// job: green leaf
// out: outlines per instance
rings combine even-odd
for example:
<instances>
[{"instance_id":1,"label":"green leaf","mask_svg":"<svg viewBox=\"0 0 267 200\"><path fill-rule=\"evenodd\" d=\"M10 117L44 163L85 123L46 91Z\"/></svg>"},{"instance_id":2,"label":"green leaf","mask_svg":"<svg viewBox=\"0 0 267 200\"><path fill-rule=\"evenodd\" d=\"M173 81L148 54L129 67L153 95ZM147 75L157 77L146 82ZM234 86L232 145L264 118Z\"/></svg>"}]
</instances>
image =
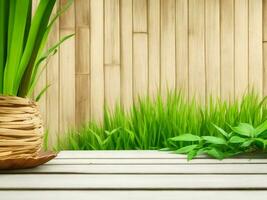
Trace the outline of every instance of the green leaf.
<instances>
[{"instance_id":1,"label":"green leaf","mask_svg":"<svg viewBox=\"0 0 267 200\"><path fill-rule=\"evenodd\" d=\"M267 130L267 120L265 121L261 124L255 128L255 132L254 133L257 138L259 136Z\"/></svg>"},{"instance_id":2,"label":"green leaf","mask_svg":"<svg viewBox=\"0 0 267 200\"><path fill-rule=\"evenodd\" d=\"M6 65L4 73L4 85L3 90L4 94L9 95L16 95L16 93L14 93L14 85L16 80L16 76L18 73L19 65L23 51L24 45L24 36L26 27L28 12L32 12L29 10L31 1L26 0L18 0L14 1L10 1L10 7L14 8L13 7L15 3L15 9L14 22L12 34L7 36L10 37L10 42L11 42L9 51L7 57Z\"/></svg>"},{"instance_id":3,"label":"green leaf","mask_svg":"<svg viewBox=\"0 0 267 200\"><path fill-rule=\"evenodd\" d=\"M250 146L254 141L253 139L248 139L250 140L247 140L244 142L243 143L241 146L241 147L245 148Z\"/></svg>"},{"instance_id":4,"label":"green leaf","mask_svg":"<svg viewBox=\"0 0 267 200\"><path fill-rule=\"evenodd\" d=\"M229 141L231 143L243 143L247 141L247 139L237 136L232 136Z\"/></svg>"},{"instance_id":5,"label":"green leaf","mask_svg":"<svg viewBox=\"0 0 267 200\"><path fill-rule=\"evenodd\" d=\"M169 140L174 141L186 141L191 142L200 141L201 139L199 136L191 134L182 134L184 135L180 135L169 139Z\"/></svg>"},{"instance_id":6,"label":"green leaf","mask_svg":"<svg viewBox=\"0 0 267 200\"><path fill-rule=\"evenodd\" d=\"M190 145L183 147L175 151L175 153L181 154L185 154L195 149L198 145Z\"/></svg>"},{"instance_id":7,"label":"green leaf","mask_svg":"<svg viewBox=\"0 0 267 200\"><path fill-rule=\"evenodd\" d=\"M213 136L202 136L203 139L207 142L212 144L216 144L220 145L223 144L227 144L226 140L222 138Z\"/></svg>"},{"instance_id":8,"label":"green leaf","mask_svg":"<svg viewBox=\"0 0 267 200\"><path fill-rule=\"evenodd\" d=\"M215 158L221 160L225 157L223 152L216 148L212 148L206 151L206 153L210 156Z\"/></svg>"},{"instance_id":9,"label":"green leaf","mask_svg":"<svg viewBox=\"0 0 267 200\"><path fill-rule=\"evenodd\" d=\"M241 123L236 127L231 127L234 132L239 134L240 135L249 137L253 137L254 133L255 130L253 126L247 123Z\"/></svg>"},{"instance_id":10,"label":"green leaf","mask_svg":"<svg viewBox=\"0 0 267 200\"><path fill-rule=\"evenodd\" d=\"M37 101L38 102L47 90L51 85L48 85L44 87L40 92L35 99L35 101Z\"/></svg>"},{"instance_id":11,"label":"green leaf","mask_svg":"<svg viewBox=\"0 0 267 200\"><path fill-rule=\"evenodd\" d=\"M8 15L9 5L9 1L5 0L0 0L0 94L4 93L3 92L3 86L4 72L6 60L7 52L7 42L8 24Z\"/></svg>"},{"instance_id":12,"label":"green leaf","mask_svg":"<svg viewBox=\"0 0 267 200\"><path fill-rule=\"evenodd\" d=\"M196 157L197 155L197 151L195 150L190 151L187 155L187 160L189 161Z\"/></svg>"},{"instance_id":13,"label":"green leaf","mask_svg":"<svg viewBox=\"0 0 267 200\"><path fill-rule=\"evenodd\" d=\"M226 131L214 124L213 125L224 137L228 138L229 136L229 135Z\"/></svg>"},{"instance_id":14,"label":"green leaf","mask_svg":"<svg viewBox=\"0 0 267 200\"><path fill-rule=\"evenodd\" d=\"M22 87L28 87L28 81L30 81L30 79L33 68L38 51L40 47L41 43L42 40L47 27L52 10L55 4L55 0L41 0L38 6L34 16L32 20L27 42L22 56L19 65L14 87L14 92L18 92L19 88L21 87L22 94L19 95L22 96L26 95L26 90ZM25 78L22 80L23 76ZM21 81L23 82L21 85Z\"/></svg>"}]
</instances>

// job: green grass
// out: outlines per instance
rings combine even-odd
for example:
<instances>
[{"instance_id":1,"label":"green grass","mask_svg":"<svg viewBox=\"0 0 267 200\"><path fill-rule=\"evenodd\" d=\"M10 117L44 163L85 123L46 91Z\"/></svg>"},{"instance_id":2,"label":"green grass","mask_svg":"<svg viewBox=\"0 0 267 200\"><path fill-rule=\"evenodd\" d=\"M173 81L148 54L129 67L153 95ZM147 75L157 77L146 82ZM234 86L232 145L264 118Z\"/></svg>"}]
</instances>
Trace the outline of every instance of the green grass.
<instances>
[{"instance_id":1,"label":"green grass","mask_svg":"<svg viewBox=\"0 0 267 200\"><path fill-rule=\"evenodd\" d=\"M170 92L165 100L159 95L154 101L149 98L141 99L135 104L129 112L125 112L119 105L112 114L105 108L104 121L101 126L94 122L90 122L78 129L72 130L65 134L65 137L60 139L55 148L57 150L69 149L70 150L123 150L138 149L142 150L167 148L171 148L175 145L168 139L182 134L189 133L197 135L219 135L218 130L212 125L215 124L228 132L230 129L229 125L235 126L242 122L249 123L256 126L263 122L267 117L267 107L264 99L260 99L255 92L249 92L239 101L235 101L230 103L218 99L210 98L209 102L205 105L200 105L194 100L187 100L181 92ZM182 147L189 144L185 142L179 142L178 147ZM175 144L176 149L178 144Z\"/></svg>"}]
</instances>

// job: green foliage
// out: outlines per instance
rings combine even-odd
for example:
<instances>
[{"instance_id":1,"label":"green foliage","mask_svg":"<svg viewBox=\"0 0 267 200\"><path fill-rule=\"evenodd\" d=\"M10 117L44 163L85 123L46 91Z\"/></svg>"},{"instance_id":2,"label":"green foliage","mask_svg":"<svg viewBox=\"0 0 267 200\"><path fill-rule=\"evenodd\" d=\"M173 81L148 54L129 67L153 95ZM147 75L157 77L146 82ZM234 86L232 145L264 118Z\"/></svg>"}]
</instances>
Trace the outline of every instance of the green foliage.
<instances>
[{"instance_id":1,"label":"green foliage","mask_svg":"<svg viewBox=\"0 0 267 200\"><path fill-rule=\"evenodd\" d=\"M200 141L206 145L213 145L213 147L201 150L211 155L222 158L221 150L216 146L228 147L224 144L228 142L232 135L230 133L232 130L229 125L236 128L241 123L248 123L256 127L255 129L261 132L266 128L262 124L267 118L267 112L265 100L260 100L254 92L247 93L240 101L227 102L210 98L210 102L205 105L198 104L194 99L189 100L180 92L169 92L166 98L162 98L160 94L155 99L147 98L139 99L130 110L126 111L118 105L113 113L109 112L107 108L105 109L104 120L100 125L94 122L89 123L76 130L69 130L69 132L61 135L68 135L65 137L61 138L56 148L58 150L68 149L87 150L126 150L133 149L148 150L159 149L177 151L177 153L189 153L191 159L202 151L196 151L197 146ZM244 137L240 133L232 136ZM232 138L233 142L238 138ZM242 145L248 145L247 143Z\"/></svg>"},{"instance_id":2,"label":"green foliage","mask_svg":"<svg viewBox=\"0 0 267 200\"><path fill-rule=\"evenodd\" d=\"M178 137L170 138L171 141L182 142L186 142L191 141L189 142L194 143L178 149L176 153L188 154L188 160L192 159L196 156L204 153L210 156L218 159L222 159L231 156L243 153L252 152L263 152L266 150L267 138L267 120L255 128L251 124L247 123L239 123L239 126L231 127L231 131L228 133L222 129L215 125L214 125L217 130L223 134L216 136L201 136L199 140L195 140L194 138L199 136L188 134L184 134Z\"/></svg>"},{"instance_id":3,"label":"green foliage","mask_svg":"<svg viewBox=\"0 0 267 200\"><path fill-rule=\"evenodd\" d=\"M51 28L55 21L71 4L74 0L69 0L64 7L59 10L51 20L50 19L56 0L41 0L33 17L32 16L32 0L0 0L0 95L11 95L24 97L26 96L30 96L37 79L40 65L49 56L55 52L58 46L72 35L64 37L54 46L48 49L45 53L44 48Z\"/></svg>"}]
</instances>

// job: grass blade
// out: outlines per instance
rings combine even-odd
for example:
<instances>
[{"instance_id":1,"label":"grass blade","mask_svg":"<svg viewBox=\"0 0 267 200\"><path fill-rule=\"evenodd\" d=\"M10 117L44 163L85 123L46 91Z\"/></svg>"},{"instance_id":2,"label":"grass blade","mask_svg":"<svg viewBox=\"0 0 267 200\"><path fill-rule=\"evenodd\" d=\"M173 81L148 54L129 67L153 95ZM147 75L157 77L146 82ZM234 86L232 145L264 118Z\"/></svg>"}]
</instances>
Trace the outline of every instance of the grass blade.
<instances>
[{"instance_id":1,"label":"grass blade","mask_svg":"<svg viewBox=\"0 0 267 200\"><path fill-rule=\"evenodd\" d=\"M27 21L28 12L32 12L29 10L30 6L29 7L30 1L28 0L18 0L14 1L11 1L10 4L12 9L15 3L14 25L11 33L12 34L7 36L12 38L9 39L10 43L10 47L7 58L7 61L4 73L4 85L3 90L4 94L11 95L16 95L16 93L14 93L14 87L15 79L23 50L24 40L25 29ZM12 17L13 13L11 13Z\"/></svg>"},{"instance_id":2,"label":"grass blade","mask_svg":"<svg viewBox=\"0 0 267 200\"><path fill-rule=\"evenodd\" d=\"M8 23L8 15L9 5L9 1L4 0L0 0L0 94L4 93L3 92L3 86L4 70L6 61L7 51L7 41Z\"/></svg>"}]
</instances>

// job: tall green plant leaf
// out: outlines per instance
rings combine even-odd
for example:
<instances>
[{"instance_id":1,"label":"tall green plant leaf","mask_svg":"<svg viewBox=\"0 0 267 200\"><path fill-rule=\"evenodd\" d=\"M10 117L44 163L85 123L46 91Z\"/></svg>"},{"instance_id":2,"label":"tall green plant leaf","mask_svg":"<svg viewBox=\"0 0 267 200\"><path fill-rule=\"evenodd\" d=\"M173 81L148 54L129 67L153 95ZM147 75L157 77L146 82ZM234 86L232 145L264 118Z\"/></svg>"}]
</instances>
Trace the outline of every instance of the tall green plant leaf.
<instances>
[{"instance_id":1,"label":"tall green plant leaf","mask_svg":"<svg viewBox=\"0 0 267 200\"><path fill-rule=\"evenodd\" d=\"M14 91L16 94L18 91L20 87L19 95L21 96L25 96L27 92L28 84L33 68L38 51L49 20L52 11L55 4L55 0L41 0L32 21L31 27L30 29L28 38L25 49L22 56L21 61L19 65L18 71L15 82Z\"/></svg>"},{"instance_id":2,"label":"tall green plant leaf","mask_svg":"<svg viewBox=\"0 0 267 200\"><path fill-rule=\"evenodd\" d=\"M28 12L31 12L29 4L32 3L28 0L18 0L14 1L11 1L10 4L12 9L15 3L15 5L14 26L10 36L9 34L8 37L11 37L9 41L11 42L10 44L10 48L7 57L7 61L4 73L4 86L3 88L4 94L11 95L16 95L16 93L14 93L14 85L18 68L23 51L24 39L25 29L27 21Z\"/></svg>"},{"instance_id":3,"label":"tall green plant leaf","mask_svg":"<svg viewBox=\"0 0 267 200\"><path fill-rule=\"evenodd\" d=\"M9 1L5 0L0 0L0 95L3 91L3 85L4 71L6 59L7 53L7 42L8 24L8 19Z\"/></svg>"}]
</instances>

